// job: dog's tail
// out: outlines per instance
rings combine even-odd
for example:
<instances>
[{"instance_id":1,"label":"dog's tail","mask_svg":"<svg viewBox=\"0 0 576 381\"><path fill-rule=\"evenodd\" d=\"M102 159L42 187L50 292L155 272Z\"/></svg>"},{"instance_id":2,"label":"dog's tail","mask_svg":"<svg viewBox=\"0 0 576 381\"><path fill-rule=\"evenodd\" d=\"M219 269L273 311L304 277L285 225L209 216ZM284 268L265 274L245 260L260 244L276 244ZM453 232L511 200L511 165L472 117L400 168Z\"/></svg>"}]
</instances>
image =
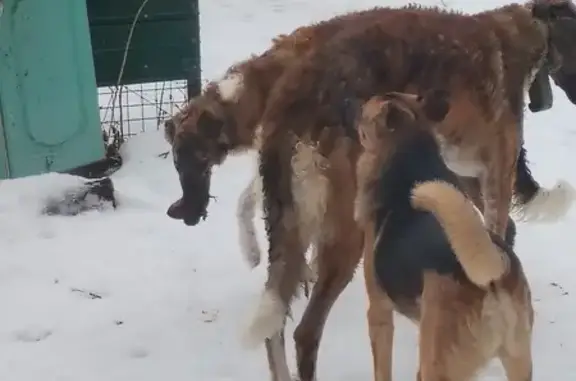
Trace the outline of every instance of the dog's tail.
<instances>
[{"instance_id":1,"label":"dog's tail","mask_svg":"<svg viewBox=\"0 0 576 381\"><path fill-rule=\"evenodd\" d=\"M526 156L526 149L522 147L518 158L516 170L517 170L514 188L515 204L515 211L519 219L528 222L536 221L543 222L554 222L564 217L576 197L576 190L567 182L560 179L552 189L543 189L533 177L529 168Z\"/></svg>"},{"instance_id":2,"label":"dog's tail","mask_svg":"<svg viewBox=\"0 0 576 381\"><path fill-rule=\"evenodd\" d=\"M238 201L236 214L238 226L240 246L241 253L248 264L253 268L259 265L261 258L261 253L258 241L254 222L256 205L260 198L260 176L256 174L246 188L242 192Z\"/></svg>"},{"instance_id":3,"label":"dog's tail","mask_svg":"<svg viewBox=\"0 0 576 381\"><path fill-rule=\"evenodd\" d=\"M486 228L470 200L461 192L452 185L442 181L428 181L415 186L412 192L411 203L414 208L432 213L436 218L444 230L452 248L465 273L472 282L482 287L488 286L491 282L499 279L506 273L508 265L507 259L493 243Z\"/></svg>"},{"instance_id":4,"label":"dog's tail","mask_svg":"<svg viewBox=\"0 0 576 381\"><path fill-rule=\"evenodd\" d=\"M257 173L248 185L242 192L238 201L236 214L239 234L240 249L243 257L250 267L254 268L260 264L261 260L261 252L254 223L256 204L261 201L261 187L260 178ZM317 278L317 247L314 246L310 263L303 266L302 283L316 282Z\"/></svg>"}]
</instances>

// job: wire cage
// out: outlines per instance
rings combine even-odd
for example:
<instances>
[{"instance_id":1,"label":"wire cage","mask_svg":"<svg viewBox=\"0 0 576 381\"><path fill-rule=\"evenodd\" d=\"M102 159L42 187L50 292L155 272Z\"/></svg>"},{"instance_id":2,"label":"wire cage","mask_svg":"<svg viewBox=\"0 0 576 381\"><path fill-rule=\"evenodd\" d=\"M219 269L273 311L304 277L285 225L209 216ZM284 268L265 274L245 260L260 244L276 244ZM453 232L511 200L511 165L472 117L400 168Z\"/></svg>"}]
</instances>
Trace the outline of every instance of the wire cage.
<instances>
[{"instance_id":1,"label":"wire cage","mask_svg":"<svg viewBox=\"0 0 576 381\"><path fill-rule=\"evenodd\" d=\"M199 18L198 0L86 0L99 102L100 119L106 150L106 157L102 164L94 167L94 176L113 171L123 165L119 147L129 138L140 133L163 128L163 121L173 115L193 96L199 93L201 88Z\"/></svg>"},{"instance_id":2,"label":"wire cage","mask_svg":"<svg viewBox=\"0 0 576 381\"><path fill-rule=\"evenodd\" d=\"M180 81L167 81L135 84L116 87L102 87L98 88L100 118L103 131L107 133L117 130L123 140L142 132L148 131L152 129L161 129L162 122L178 111L188 99L188 83L185 79Z\"/></svg>"}]
</instances>

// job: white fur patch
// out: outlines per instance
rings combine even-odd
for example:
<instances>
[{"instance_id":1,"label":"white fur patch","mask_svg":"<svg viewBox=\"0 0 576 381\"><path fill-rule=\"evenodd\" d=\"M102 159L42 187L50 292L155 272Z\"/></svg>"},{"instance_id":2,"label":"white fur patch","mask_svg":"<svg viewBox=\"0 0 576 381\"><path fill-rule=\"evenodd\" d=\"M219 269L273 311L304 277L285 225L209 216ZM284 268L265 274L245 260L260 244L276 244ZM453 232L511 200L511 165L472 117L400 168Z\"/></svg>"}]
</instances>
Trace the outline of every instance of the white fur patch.
<instances>
[{"instance_id":1,"label":"white fur patch","mask_svg":"<svg viewBox=\"0 0 576 381\"><path fill-rule=\"evenodd\" d=\"M564 217L572 205L576 196L576 191L568 182L561 180L551 189L541 188L531 202L519 209L515 214L520 221L529 222L555 222Z\"/></svg>"},{"instance_id":2,"label":"white fur patch","mask_svg":"<svg viewBox=\"0 0 576 381\"><path fill-rule=\"evenodd\" d=\"M237 101L243 88L243 75L239 73L234 73L226 75L222 80L218 81L218 91L222 100L227 101Z\"/></svg>"},{"instance_id":3,"label":"white fur patch","mask_svg":"<svg viewBox=\"0 0 576 381\"><path fill-rule=\"evenodd\" d=\"M287 316L287 310L280 298L273 290L265 290L261 297L260 302L255 314L246 330L242 338L242 344L249 349L254 349L264 342L264 340L271 337L279 332L283 329L286 316Z\"/></svg>"},{"instance_id":4,"label":"white fur patch","mask_svg":"<svg viewBox=\"0 0 576 381\"><path fill-rule=\"evenodd\" d=\"M441 154L448 168L453 172L460 176L469 177L479 177L484 170L484 165L476 159L476 151L471 149L467 150L463 149L455 145L450 144L439 134L435 134L441 148Z\"/></svg>"},{"instance_id":5,"label":"white fur patch","mask_svg":"<svg viewBox=\"0 0 576 381\"><path fill-rule=\"evenodd\" d=\"M329 181L324 172L328 165L328 160L316 151L314 146L300 142L295 145L295 153L292 159L292 168L293 172L292 187L294 198L298 208L298 214L302 238L302 242L307 246L320 238L319 235L326 211L329 185Z\"/></svg>"},{"instance_id":6,"label":"white fur patch","mask_svg":"<svg viewBox=\"0 0 576 381\"><path fill-rule=\"evenodd\" d=\"M254 135L253 146L255 150L260 150L260 149L262 146L262 138L263 126L260 124L256 127Z\"/></svg>"},{"instance_id":7,"label":"white fur patch","mask_svg":"<svg viewBox=\"0 0 576 381\"><path fill-rule=\"evenodd\" d=\"M312 247L312 251L310 261L304 265L303 276L303 281L311 282L313 283L317 282L318 278L318 248L315 243Z\"/></svg>"},{"instance_id":8,"label":"white fur patch","mask_svg":"<svg viewBox=\"0 0 576 381\"><path fill-rule=\"evenodd\" d=\"M261 259L261 252L258 243L254 221L256 204L260 201L260 195L261 181L260 177L257 173L241 194L238 201L236 214L237 218L239 235L240 249L244 258L251 268L257 267Z\"/></svg>"},{"instance_id":9,"label":"white fur patch","mask_svg":"<svg viewBox=\"0 0 576 381\"><path fill-rule=\"evenodd\" d=\"M257 238L256 228L254 223L256 206L261 203L262 199L261 186L262 188L261 178L257 171L249 184L242 192L238 200L236 214L238 227L240 248L242 256L251 268L254 268L260 264L262 255ZM312 247L312 254L309 264L304 264L302 276L302 281L312 282L316 282L318 273L317 254L317 244Z\"/></svg>"}]
</instances>

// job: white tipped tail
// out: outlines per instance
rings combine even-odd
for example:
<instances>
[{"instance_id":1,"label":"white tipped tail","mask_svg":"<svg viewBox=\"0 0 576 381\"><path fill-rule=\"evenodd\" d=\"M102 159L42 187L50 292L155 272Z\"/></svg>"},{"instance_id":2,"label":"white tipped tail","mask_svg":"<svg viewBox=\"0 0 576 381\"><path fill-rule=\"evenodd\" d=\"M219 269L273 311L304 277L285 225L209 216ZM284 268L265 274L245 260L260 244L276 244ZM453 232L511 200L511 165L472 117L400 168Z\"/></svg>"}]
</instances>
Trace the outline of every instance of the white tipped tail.
<instances>
[{"instance_id":1,"label":"white tipped tail","mask_svg":"<svg viewBox=\"0 0 576 381\"><path fill-rule=\"evenodd\" d=\"M444 230L452 248L466 275L472 282L481 287L487 287L491 282L499 280L508 270L508 260L503 254L493 243L489 234L471 201L461 192L452 185L442 181L430 181L416 185L412 191L411 203L415 209L428 211L434 215Z\"/></svg>"},{"instance_id":2,"label":"white tipped tail","mask_svg":"<svg viewBox=\"0 0 576 381\"><path fill-rule=\"evenodd\" d=\"M242 192L238 201L236 214L238 226L240 249L243 257L250 267L254 268L260 264L261 260L261 252L257 238L256 228L254 222L256 205L261 199L261 185L259 176L255 175L249 184ZM303 269L302 280L308 282L316 282L318 270L317 267L317 248L314 246L311 259L308 265L305 264Z\"/></svg>"},{"instance_id":3,"label":"white tipped tail","mask_svg":"<svg viewBox=\"0 0 576 381\"><path fill-rule=\"evenodd\" d=\"M279 296L272 290L265 290L261 297L260 302L255 314L246 330L242 338L242 342L245 347L249 349L255 348L264 342L264 340L271 337L279 332L283 329L287 315L287 310Z\"/></svg>"},{"instance_id":4,"label":"white tipped tail","mask_svg":"<svg viewBox=\"0 0 576 381\"><path fill-rule=\"evenodd\" d=\"M236 212L239 233L240 249L244 258L251 268L258 266L261 260L261 253L257 238L254 221L256 205L260 198L260 178L257 173L251 181L248 186L244 189L239 198L237 206L237 214Z\"/></svg>"},{"instance_id":5,"label":"white tipped tail","mask_svg":"<svg viewBox=\"0 0 576 381\"><path fill-rule=\"evenodd\" d=\"M518 220L526 222L556 222L565 216L572 205L576 196L576 190L567 181L559 180L554 187L550 189L540 188L535 196L532 200L515 211Z\"/></svg>"}]
</instances>

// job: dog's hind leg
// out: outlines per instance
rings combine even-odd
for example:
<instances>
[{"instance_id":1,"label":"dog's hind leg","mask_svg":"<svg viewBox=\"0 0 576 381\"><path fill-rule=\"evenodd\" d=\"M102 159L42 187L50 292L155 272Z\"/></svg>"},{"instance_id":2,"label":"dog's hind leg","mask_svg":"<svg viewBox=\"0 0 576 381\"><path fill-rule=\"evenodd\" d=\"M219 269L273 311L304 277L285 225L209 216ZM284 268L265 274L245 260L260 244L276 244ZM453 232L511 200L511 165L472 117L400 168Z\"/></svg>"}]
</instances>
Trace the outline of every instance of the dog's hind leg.
<instances>
[{"instance_id":1,"label":"dog's hind leg","mask_svg":"<svg viewBox=\"0 0 576 381\"><path fill-rule=\"evenodd\" d=\"M486 328L482 318L483 299L484 291L477 289L463 290L461 284L449 276L441 275L434 272L426 272L423 277L424 285L421 299L419 345L419 370L417 380L422 381L471 381L480 369L487 364L491 357L491 352L499 348L490 348L493 339L490 328Z\"/></svg>"},{"instance_id":2,"label":"dog's hind leg","mask_svg":"<svg viewBox=\"0 0 576 381\"><path fill-rule=\"evenodd\" d=\"M318 350L325 324L331 309L337 299L352 278L361 256L361 235L352 229L342 230L338 229L337 234L340 238L320 243L318 250L318 278L312 289L311 297L301 321L294 332L299 376L301 381L311 381L315 379Z\"/></svg>"},{"instance_id":3,"label":"dog's hind leg","mask_svg":"<svg viewBox=\"0 0 576 381\"><path fill-rule=\"evenodd\" d=\"M369 304L367 314L368 325L373 361L374 381L391 381L392 377L392 361L394 328L393 313L394 306L391 301L378 284L375 276L374 261L375 234L373 226L368 226L365 231L363 265L364 263L364 275L367 295Z\"/></svg>"},{"instance_id":4,"label":"dog's hind leg","mask_svg":"<svg viewBox=\"0 0 576 381\"><path fill-rule=\"evenodd\" d=\"M508 381L532 381L532 358L531 353L530 342L528 339L522 346L517 354L504 349L500 352L499 357L505 370Z\"/></svg>"},{"instance_id":5,"label":"dog's hind leg","mask_svg":"<svg viewBox=\"0 0 576 381\"><path fill-rule=\"evenodd\" d=\"M349 177L341 176L332 176L331 188L338 191L330 191L327 201L326 212L321 234L317 243L317 253L316 257L318 277L311 294L310 300L301 320L294 333L296 349L298 370L301 381L311 381L315 378L318 349L325 324L331 309L338 297L351 280L362 255L362 233L353 218L355 187L350 186ZM332 168L342 170L347 163L332 161Z\"/></svg>"},{"instance_id":6,"label":"dog's hind leg","mask_svg":"<svg viewBox=\"0 0 576 381\"><path fill-rule=\"evenodd\" d=\"M516 290L512 295L512 307L511 311L516 311L511 316L507 334L499 353L499 357L505 370L508 381L532 381L532 355L531 346L534 315L529 288L526 278L522 276L525 286Z\"/></svg>"}]
</instances>

